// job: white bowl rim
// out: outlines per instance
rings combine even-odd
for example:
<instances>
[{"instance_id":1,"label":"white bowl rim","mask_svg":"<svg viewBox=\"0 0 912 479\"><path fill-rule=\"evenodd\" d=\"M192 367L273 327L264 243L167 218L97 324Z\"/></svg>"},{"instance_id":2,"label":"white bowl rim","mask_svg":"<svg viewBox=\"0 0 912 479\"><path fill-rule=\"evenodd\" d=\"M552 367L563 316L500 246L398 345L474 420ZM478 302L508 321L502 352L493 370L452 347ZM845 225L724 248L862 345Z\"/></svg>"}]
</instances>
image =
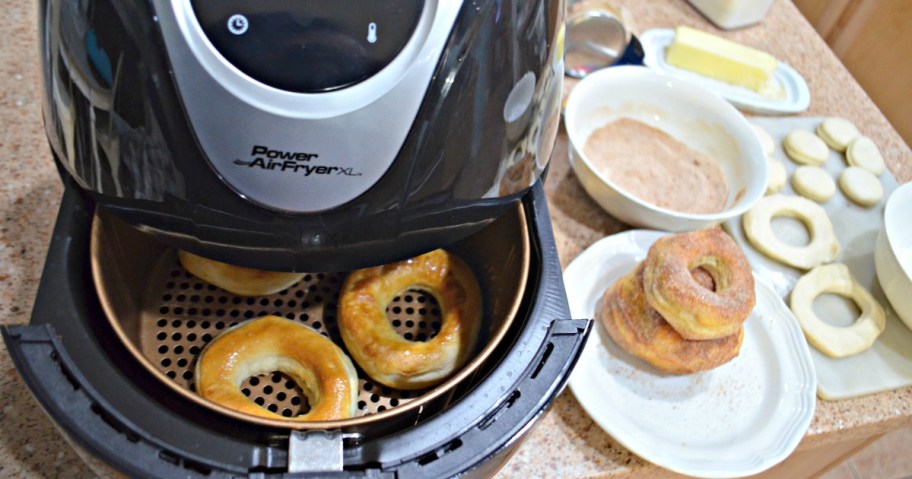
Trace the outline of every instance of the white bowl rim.
<instances>
[{"instance_id":1,"label":"white bowl rim","mask_svg":"<svg viewBox=\"0 0 912 479\"><path fill-rule=\"evenodd\" d=\"M909 213L908 207L912 205L912 182L908 182L895 189L888 199L885 206L883 219L885 238L891 254L895 260L898 267L904 274L907 280L912 281L912 257L905 262L900 258L895 245L896 238L899 233L894 231L893 225L897 224L903 221L902 212L897 210L903 206L907 207L906 213Z\"/></svg>"},{"instance_id":2,"label":"white bowl rim","mask_svg":"<svg viewBox=\"0 0 912 479\"><path fill-rule=\"evenodd\" d=\"M674 84L674 88L684 89L702 97L711 102L733 117L734 121L748 128L752 128L747 119L733 106L719 95L695 84L642 66L624 65L599 70L583 78L569 94L564 114L568 139L572 148L576 150L580 158L598 178L627 199L643 207L675 218L699 222L717 222L743 214L755 205L765 194L765 186L768 181L768 170L766 162L761 162L763 175L763 186L756 191L754 197L743 197L738 207L730 208L714 213L688 213L666 208L644 201L618 185L593 166L582 150L575 148L570 134L571 128L575 123L574 115L570 114L581 100L574 100L580 96L574 94L584 82L592 82L603 76L616 76L620 79L630 79L644 81L661 81ZM755 148L765 158L759 141L754 134Z\"/></svg>"}]
</instances>

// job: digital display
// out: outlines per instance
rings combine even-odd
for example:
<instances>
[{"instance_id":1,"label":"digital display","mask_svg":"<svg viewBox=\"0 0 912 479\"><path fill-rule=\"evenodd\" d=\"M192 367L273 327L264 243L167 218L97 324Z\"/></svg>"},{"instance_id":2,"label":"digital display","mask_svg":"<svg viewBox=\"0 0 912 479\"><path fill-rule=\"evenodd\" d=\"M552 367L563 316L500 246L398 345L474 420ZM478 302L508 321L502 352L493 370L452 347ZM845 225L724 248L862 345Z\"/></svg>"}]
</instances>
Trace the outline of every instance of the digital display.
<instances>
[{"instance_id":1,"label":"digital display","mask_svg":"<svg viewBox=\"0 0 912 479\"><path fill-rule=\"evenodd\" d=\"M303 93L325 92L350 86L373 76L392 61L413 35L424 6L422 0L262 0L254 2L247 0L192 0L193 9L206 35L218 51L232 64L251 78L278 89Z\"/></svg>"}]
</instances>

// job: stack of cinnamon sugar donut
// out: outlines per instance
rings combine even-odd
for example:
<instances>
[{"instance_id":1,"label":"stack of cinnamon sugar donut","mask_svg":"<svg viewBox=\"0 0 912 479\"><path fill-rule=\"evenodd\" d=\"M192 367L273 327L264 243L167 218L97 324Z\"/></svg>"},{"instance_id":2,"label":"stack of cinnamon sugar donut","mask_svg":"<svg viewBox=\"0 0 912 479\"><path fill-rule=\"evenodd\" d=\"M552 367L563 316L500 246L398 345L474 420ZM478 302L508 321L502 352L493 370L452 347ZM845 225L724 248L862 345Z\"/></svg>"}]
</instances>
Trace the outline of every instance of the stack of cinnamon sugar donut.
<instances>
[{"instance_id":1,"label":"stack of cinnamon sugar donut","mask_svg":"<svg viewBox=\"0 0 912 479\"><path fill-rule=\"evenodd\" d=\"M627 274L613 284L601 298L597 314L609 334L622 349L663 371L674 374L686 374L712 369L729 361L739 354L744 334L743 324L755 306L755 289L751 268L743 252L730 236L717 227L670 235L661 238L650 247L645 260L640 262Z\"/></svg>"}]
</instances>

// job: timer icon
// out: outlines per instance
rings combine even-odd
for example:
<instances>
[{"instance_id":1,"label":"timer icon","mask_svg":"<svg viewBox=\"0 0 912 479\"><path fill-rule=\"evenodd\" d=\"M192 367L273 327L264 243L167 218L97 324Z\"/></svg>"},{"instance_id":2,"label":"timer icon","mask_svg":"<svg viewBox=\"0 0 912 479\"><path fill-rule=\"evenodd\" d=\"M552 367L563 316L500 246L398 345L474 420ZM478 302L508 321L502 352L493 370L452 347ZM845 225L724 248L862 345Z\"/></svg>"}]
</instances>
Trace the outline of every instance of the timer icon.
<instances>
[{"instance_id":1,"label":"timer icon","mask_svg":"<svg viewBox=\"0 0 912 479\"><path fill-rule=\"evenodd\" d=\"M231 16L228 20L227 25L230 32L235 35L241 35L245 33L249 27L249 21L244 15L236 14Z\"/></svg>"}]
</instances>

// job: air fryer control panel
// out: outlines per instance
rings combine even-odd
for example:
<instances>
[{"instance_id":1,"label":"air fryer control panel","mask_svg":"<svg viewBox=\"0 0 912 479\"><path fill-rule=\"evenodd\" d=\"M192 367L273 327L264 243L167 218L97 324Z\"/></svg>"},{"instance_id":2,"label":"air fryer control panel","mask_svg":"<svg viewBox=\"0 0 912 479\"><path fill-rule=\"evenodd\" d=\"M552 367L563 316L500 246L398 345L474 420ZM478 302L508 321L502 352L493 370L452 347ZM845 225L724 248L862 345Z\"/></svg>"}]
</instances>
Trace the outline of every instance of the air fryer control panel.
<instances>
[{"instance_id":1,"label":"air fryer control panel","mask_svg":"<svg viewBox=\"0 0 912 479\"><path fill-rule=\"evenodd\" d=\"M195 137L216 175L248 202L289 213L314 213L330 210L353 200L373 186L391 166L410 131L464 0L153 0L178 91Z\"/></svg>"},{"instance_id":2,"label":"air fryer control panel","mask_svg":"<svg viewBox=\"0 0 912 479\"><path fill-rule=\"evenodd\" d=\"M254 2L247 0L192 0L192 7L205 34L214 47L232 64L247 75L265 84L282 90L304 93L315 93L346 87L371 77L391 62L413 35L424 7L424 1L408 0L262 0Z\"/></svg>"}]
</instances>

